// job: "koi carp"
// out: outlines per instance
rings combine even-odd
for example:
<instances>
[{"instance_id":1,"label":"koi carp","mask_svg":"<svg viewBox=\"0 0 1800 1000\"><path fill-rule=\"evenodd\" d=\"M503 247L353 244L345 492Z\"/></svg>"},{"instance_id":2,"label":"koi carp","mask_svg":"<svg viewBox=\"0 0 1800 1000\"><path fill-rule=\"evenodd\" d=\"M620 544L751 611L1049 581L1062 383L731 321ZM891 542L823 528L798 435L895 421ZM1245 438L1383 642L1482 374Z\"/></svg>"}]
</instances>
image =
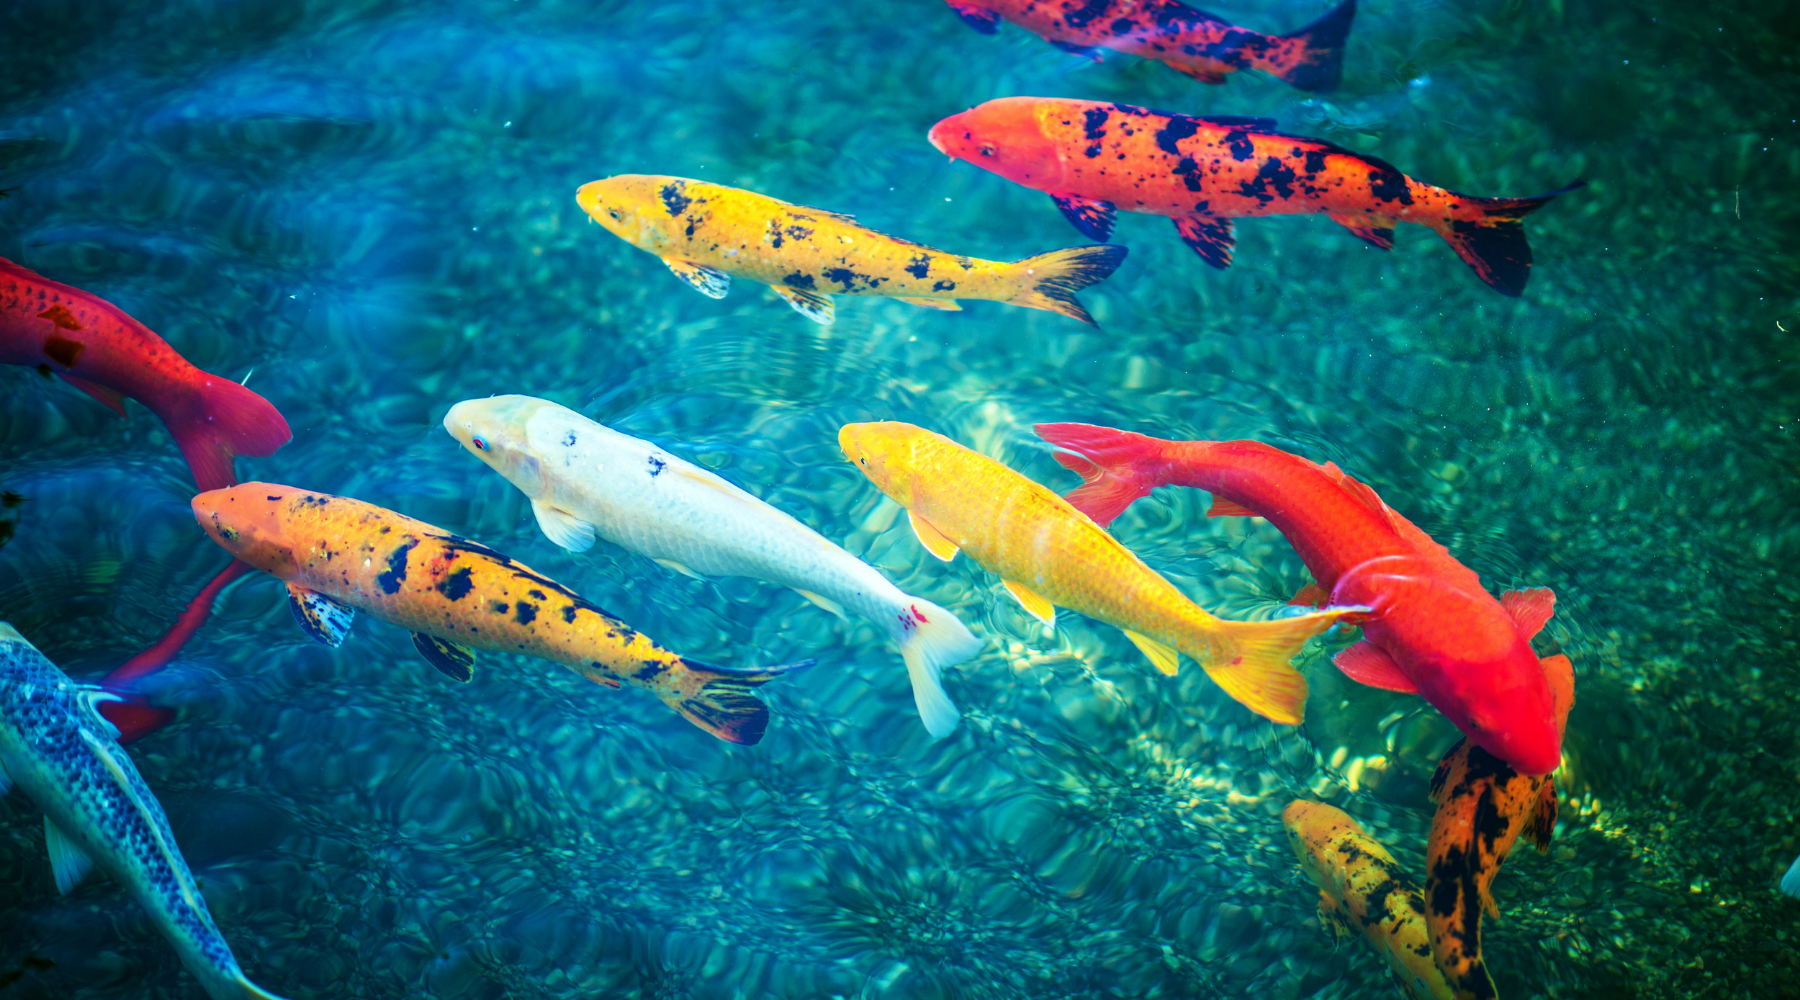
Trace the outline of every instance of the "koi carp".
<instances>
[{"instance_id":1,"label":"koi carp","mask_svg":"<svg viewBox=\"0 0 1800 1000\"><path fill-rule=\"evenodd\" d=\"M935 148L1023 186L1048 193L1070 223L1093 240L1109 239L1119 210L1172 217L1180 238L1214 269L1229 267L1235 242L1233 218L1322 212L1354 235L1383 250L1392 249L1395 225L1403 221L1438 231L1480 280L1507 297L1522 294L1533 260L1521 220L1557 196L1582 186L1580 180L1549 194L1524 198L1476 198L1418 182L1382 160L1316 139L1277 132L1274 119L1235 116L1195 117L1121 104L1054 98L1014 97L993 100L938 122L928 133Z\"/></svg>"},{"instance_id":2,"label":"koi carp","mask_svg":"<svg viewBox=\"0 0 1800 1000\"><path fill-rule=\"evenodd\" d=\"M1356 820L1333 806L1298 799L1283 809L1282 820L1303 872L1321 889L1317 912L1321 923L1339 939L1360 932L1387 964L1409 1000L1452 1000L1452 991L1432 959L1426 923L1427 910L1418 882L1396 862L1383 845L1368 835Z\"/></svg>"},{"instance_id":3,"label":"koi carp","mask_svg":"<svg viewBox=\"0 0 1800 1000\"><path fill-rule=\"evenodd\" d=\"M1453 991L1455 1000L1493 1000L1497 994L1481 955L1481 923L1483 911L1500 916L1489 889L1520 833L1526 833L1541 853L1548 851L1557 815L1556 789L1551 776L1525 776L1469 740L1462 741L1442 759L1430 783L1430 794L1437 807L1430 830L1427 850L1426 919L1434 961Z\"/></svg>"},{"instance_id":4,"label":"koi carp","mask_svg":"<svg viewBox=\"0 0 1800 1000\"><path fill-rule=\"evenodd\" d=\"M1358 608L1332 608L1295 617L1268 621L1227 621L1209 614L1060 496L998 462L931 431L903 422L845 424L838 437L842 451L883 493L908 510L910 524L923 547L935 557L947 562L963 549L983 568L1000 576L1004 587L1033 617L1053 628L1058 605L1120 628L1164 675L1176 675L1180 653L1191 657L1230 696L1254 712L1281 724L1300 723L1307 693L1306 679L1288 662L1308 640Z\"/></svg>"},{"instance_id":5,"label":"koi carp","mask_svg":"<svg viewBox=\"0 0 1800 1000\"><path fill-rule=\"evenodd\" d=\"M444 428L478 458L526 493L540 529L552 542L573 552L587 551L599 537L646 556L675 571L701 579L706 575L751 577L791 588L808 600L843 619L851 611L885 631L898 648L907 667L921 719L934 738L946 737L959 723L958 711L940 683L941 670L976 655L982 645L952 613L930 602L903 593L875 569L785 513L718 476L647 441L620 433L553 402L528 396L510 395L461 401L444 416Z\"/></svg>"},{"instance_id":6,"label":"koi carp","mask_svg":"<svg viewBox=\"0 0 1800 1000\"><path fill-rule=\"evenodd\" d=\"M200 888L181 854L162 808L126 752L114 742L118 732L96 712L95 704L114 697L98 689L77 685L7 623L0 622L0 796L15 784L43 810L46 838L57 888L66 895L96 864L135 898L212 1000L280 1000L247 980L210 915Z\"/></svg>"},{"instance_id":7,"label":"koi carp","mask_svg":"<svg viewBox=\"0 0 1800 1000\"><path fill-rule=\"evenodd\" d=\"M577 192L578 205L612 234L662 260L674 274L700 293L716 299L726 297L733 276L765 284L806 318L825 325L836 320L832 294L886 296L920 307L960 311L959 299L989 300L1053 312L1096 325L1073 293L1110 276L1128 253L1122 246L1086 246L1060 250L1007 263L956 255L887 235L857 224L851 216L795 205L749 191L684 178L646 175L621 175L584 184Z\"/></svg>"},{"instance_id":8,"label":"koi carp","mask_svg":"<svg viewBox=\"0 0 1800 1000\"><path fill-rule=\"evenodd\" d=\"M1387 690L1421 695L1478 744L1528 774L1547 774L1560 763L1563 727L1574 698L1572 662L1563 654L1539 658L1529 643L1554 612L1555 595L1547 588L1507 592L1495 601L1472 571L1368 488L1330 463L1322 465L1255 441L1169 441L1091 424L1037 424L1038 436L1060 449L1056 459L1086 480L1067 500L1103 526L1158 486L1177 485L1209 490L1214 498L1209 516L1261 516L1282 532L1318 582L1304 602L1370 606L1373 612L1351 623L1362 625L1363 639L1337 654L1333 661L1352 681Z\"/></svg>"},{"instance_id":9,"label":"koi carp","mask_svg":"<svg viewBox=\"0 0 1800 1000\"><path fill-rule=\"evenodd\" d=\"M305 633L334 649L345 640L357 609L410 631L416 648L431 665L461 683L473 678L474 648L514 652L563 664L589 680L615 689L623 682L650 692L697 726L725 741L752 745L760 740L768 721L767 707L750 692L775 677L813 664L810 660L756 670L702 665L667 650L566 587L493 550L420 521L358 500L273 484L251 483L201 494L191 501L197 521L211 538L237 558L288 583L290 609Z\"/></svg>"},{"instance_id":10,"label":"koi carp","mask_svg":"<svg viewBox=\"0 0 1800 1000\"><path fill-rule=\"evenodd\" d=\"M195 368L160 337L113 304L94 295L53 281L0 257L0 362L34 367L47 378L54 375L124 415L123 399L129 397L142 403L164 422L181 450L201 492L235 484L234 455L268 456L292 438L283 416L263 397L239 384Z\"/></svg>"},{"instance_id":11,"label":"koi carp","mask_svg":"<svg viewBox=\"0 0 1800 1000\"><path fill-rule=\"evenodd\" d=\"M1311 24L1287 35L1268 35L1246 29L1174 0L945 0L955 13L976 32L993 35L1002 19L1028 30L1065 52L1099 61L1102 49L1131 54L1165 64L1206 84L1222 84L1229 73L1254 68L1279 78L1302 91L1325 92L1336 89L1341 79L1345 42L1356 11L1355 0L1347 0Z\"/></svg>"}]
</instances>

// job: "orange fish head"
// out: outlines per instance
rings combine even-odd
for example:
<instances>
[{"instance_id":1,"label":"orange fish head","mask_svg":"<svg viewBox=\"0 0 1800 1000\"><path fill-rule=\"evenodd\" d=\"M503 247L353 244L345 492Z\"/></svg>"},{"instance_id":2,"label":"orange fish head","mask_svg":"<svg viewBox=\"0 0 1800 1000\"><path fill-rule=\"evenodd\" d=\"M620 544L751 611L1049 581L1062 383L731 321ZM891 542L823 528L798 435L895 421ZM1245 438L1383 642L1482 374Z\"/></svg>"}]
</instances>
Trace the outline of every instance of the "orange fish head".
<instances>
[{"instance_id":1,"label":"orange fish head","mask_svg":"<svg viewBox=\"0 0 1800 1000\"><path fill-rule=\"evenodd\" d=\"M260 570L287 580L298 571L298 563L288 529L288 507L296 496L330 497L276 484L253 482L198 494L190 501L197 521L210 538L237 558Z\"/></svg>"},{"instance_id":2,"label":"orange fish head","mask_svg":"<svg viewBox=\"0 0 1800 1000\"><path fill-rule=\"evenodd\" d=\"M630 174L601 179L582 185L577 192L577 206L611 233L640 249L657 253L670 245L670 226L691 200L684 193L689 182L682 178Z\"/></svg>"},{"instance_id":3,"label":"orange fish head","mask_svg":"<svg viewBox=\"0 0 1800 1000\"><path fill-rule=\"evenodd\" d=\"M1296 799L1283 809L1282 818L1292 848L1303 870L1320 888L1330 890L1337 883L1334 874L1339 866L1333 863L1330 848L1332 843L1345 832L1362 833L1362 828L1352 817L1338 809L1324 803Z\"/></svg>"},{"instance_id":4,"label":"orange fish head","mask_svg":"<svg viewBox=\"0 0 1800 1000\"><path fill-rule=\"evenodd\" d=\"M919 437L927 432L911 424L891 421L846 424L840 429L839 442L843 454L885 494L902 506L910 508L913 502L914 447Z\"/></svg>"},{"instance_id":5,"label":"orange fish head","mask_svg":"<svg viewBox=\"0 0 1800 1000\"><path fill-rule=\"evenodd\" d=\"M472 454L520 488L528 496L538 500L548 491L548 484L539 455L531 443L530 424L532 417L546 410L561 410L557 405L546 400L522 395L503 395L460 401L446 413L443 422L445 430Z\"/></svg>"},{"instance_id":6,"label":"orange fish head","mask_svg":"<svg viewBox=\"0 0 1800 1000\"><path fill-rule=\"evenodd\" d=\"M1024 97L994 99L960 114L945 118L932 127L927 136L936 148L953 159L961 159L1020 184L1040 190L1058 191L1064 186L1064 145L1054 138L1048 125L1061 113L1059 106L1083 103ZM1076 108L1065 113L1079 126L1082 109Z\"/></svg>"},{"instance_id":7,"label":"orange fish head","mask_svg":"<svg viewBox=\"0 0 1800 1000\"><path fill-rule=\"evenodd\" d=\"M1554 695L1535 654L1522 640L1514 650L1497 662L1459 663L1439 676L1478 681L1478 689L1444 691L1434 698L1428 690L1427 697L1476 744L1515 768L1521 775L1536 776L1550 773L1560 765L1562 752L1562 728Z\"/></svg>"}]
</instances>

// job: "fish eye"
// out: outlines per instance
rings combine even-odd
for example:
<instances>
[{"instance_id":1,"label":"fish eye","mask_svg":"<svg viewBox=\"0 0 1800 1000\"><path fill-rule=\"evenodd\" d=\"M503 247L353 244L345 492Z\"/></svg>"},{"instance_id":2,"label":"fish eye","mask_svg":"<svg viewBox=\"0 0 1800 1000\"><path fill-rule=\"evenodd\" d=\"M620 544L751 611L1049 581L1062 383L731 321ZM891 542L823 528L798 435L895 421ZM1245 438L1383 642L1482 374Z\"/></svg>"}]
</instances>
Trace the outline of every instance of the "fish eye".
<instances>
[{"instance_id":1,"label":"fish eye","mask_svg":"<svg viewBox=\"0 0 1800 1000\"><path fill-rule=\"evenodd\" d=\"M609 208L607 210L609 215L615 220L622 220L623 215L620 211Z\"/></svg>"},{"instance_id":2,"label":"fish eye","mask_svg":"<svg viewBox=\"0 0 1800 1000\"><path fill-rule=\"evenodd\" d=\"M991 143L984 143L980 150L981 155L991 157L996 155L997 151L997 147Z\"/></svg>"},{"instance_id":3,"label":"fish eye","mask_svg":"<svg viewBox=\"0 0 1800 1000\"><path fill-rule=\"evenodd\" d=\"M489 449L489 444L485 439L479 436L472 436L471 443L479 450L485 451Z\"/></svg>"}]
</instances>

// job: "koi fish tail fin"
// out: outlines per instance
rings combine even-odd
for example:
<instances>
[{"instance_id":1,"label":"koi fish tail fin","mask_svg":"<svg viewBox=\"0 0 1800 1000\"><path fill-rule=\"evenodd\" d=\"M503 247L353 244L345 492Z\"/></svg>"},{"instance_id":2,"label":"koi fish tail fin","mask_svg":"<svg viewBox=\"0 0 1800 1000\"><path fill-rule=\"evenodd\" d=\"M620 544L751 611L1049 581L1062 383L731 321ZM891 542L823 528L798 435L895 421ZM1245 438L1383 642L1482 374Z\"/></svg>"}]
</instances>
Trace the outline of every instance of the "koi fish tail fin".
<instances>
[{"instance_id":1,"label":"koi fish tail fin","mask_svg":"<svg viewBox=\"0 0 1800 1000\"><path fill-rule=\"evenodd\" d=\"M953 613L920 598L907 597L907 602L891 615L890 628L907 668L918 712L926 729L934 739L941 739L955 730L960 720L959 711L942 686L940 676L943 669L962 662L976 655L984 646Z\"/></svg>"},{"instance_id":2,"label":"koi fish tail fin","mask_svg":"<svg viewBox=\"0 0 1800 1000\"><path fill-rule=\"evenodd\" d=\"M690 695L672 694L664 698L670 706L696 725L722 740L742 745L755 745L763 737L768 721L768 707L751 693L754 689L780 676L812 666L815 660L807 659L784 665L759 668L728 668L711 666L684 660L686 670L700 682L698 690Z\"/></svg>"},{"instance_id":3,"label":"koi fish tail fin","mask_svg":"<svg viewBox=\"0 0 1800 1000\"><path fill-rule=\"evenodd\" d=\"M1213 620L1208 627L1224 631L1224 642L1213 645L1202 639L1190 653L1225 692L1250 710L1280 724L1299 725L1303 720L1308 688L1305 678L1290 662L1310 638L1326 630L1344 615L1368 611L1360 607L1334 607L1294 617L1255 622Z\"/></svg>"},{"instance_id":4,"label":"koi fish tail fin","mask_svg":"<svg viewBox=\"0 0 1800 1000\"><path fill-rule=\"evenodd\" d=\"M1081 423L1046 423L1033 426L1039 437L1059 449L1054 456L1059 463L1082 476L1085 484L1066 495L1067 502L1104 528L1133 503L1160 485L1160 446L1165 442L1140 434Z\"/></svg>"},{"instance_id":5,"label":"koi fish tail fin","mask_svg":"<svg viewBox=\"0 0 1800 1000\"><path fill-rule=\"evenodd\" d=\"M234 985L241 988L243 1000L283 1000L285 999L259 987L240 974Z\"/></svg>"},{"instance_id":6,"label":"koi fish tail fin","mask_svg":"<svg viewBox=\"0 0 1800 1000\"><path fill-rule=\"evenodd\" d=\"M1296 88L1304 91L1322 93L1335 90L1341 82L1345 45L1356 11L1356 0L1346 1L1305 27L1283 36L1283 40L1296 40L1305 43L1276 75Z\"/></svg>"},{"instance_id":7,"label":"koi fish tail fin","mask_svg":"<svg viewBox=\"0 0 1800 1000\"><path fill-rule=\"evenodd\" d=\"M1796 858L1779 883L1780 891L1790 897L1800 898L1800 856Z\"/></svg>"},{"instance_id":8,"label":"koi fish tail fin","mask_svg":"<svg viewBox=\"0 0 1800 1000\"><path fill-rule=\"evenodd\" d=\"M1060 313L1092 326L1098 326L1073 293L1109 277L1129 253L1126 247L1113 245L1091 245L1060 250L1023 259L1012 263L1021 289L1006 301L1010 304Z\"/></svg>"},{"instance_id":9,"label":"koi fish tail fin","mask_svg":"<svg viewBox=\"0 0 1800 1000\"><path fill-rule=\"evenodd\" d=\"M196 389L197 397L182 414L159 414L178 443L202 493L237 484L232 458L239 455L267 456L286 443L293 437L285 419L265 398L239 384L217 376L202 374Z\"/></svg>"},{"instance_id":10,"label":"koi fish tail fin","mask_svg":"<svg viewBox=\"0 0 1800 1000\"><path fill-rule=\"evenodd\" d=\"M1556 197L1584 186L1585 182L1578 181L1545 195L1523 198L1479 198L1455 195L1464 202L1448 220L1435 228L1481 281L1508 297L1519 297L1526 285L1533 259L1521 220Z\"/></svg>"}]
</instances>

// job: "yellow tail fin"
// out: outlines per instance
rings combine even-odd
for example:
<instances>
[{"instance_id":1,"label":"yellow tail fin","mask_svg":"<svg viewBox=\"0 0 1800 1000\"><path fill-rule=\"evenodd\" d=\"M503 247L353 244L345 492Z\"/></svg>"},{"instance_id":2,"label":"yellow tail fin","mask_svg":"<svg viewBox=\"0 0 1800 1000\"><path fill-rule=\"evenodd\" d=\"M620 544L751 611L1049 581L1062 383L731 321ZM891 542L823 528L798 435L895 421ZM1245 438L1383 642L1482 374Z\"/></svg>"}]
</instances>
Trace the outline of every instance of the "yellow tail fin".
<instances>
[{"instance_id":1,"label":"yellow tail fin","mask_svg":"<svg viewBox=\"0 0 1800 1000\"><path fill-rule=\"evenodd\" d=\"M1090 325L1097 325L1073 293L1109 277L1127 255L1127 248L1113 245L1092 245L1059 250L1013 262L1022 289L1007 301L1011 304L1060 313Z\"/></svg>"},{"instance_id":2,"label":"yellow tail fin","mask_svg":"<svg viewBox=\"0 0 1800 1000\"><path fill-rule=\"evenodd\" d=\"M1226 632L1227 641L1210 660L1198 657L1209 676L1234 699L1260 715L1280 724L1298 725L1303 719L1308 686L1304 677L1289 662L1311 637L1324 631L1344 615L1364 610L1359 608L1336 608L1299 616L1259 622L1225 621L1215 623Z\"/></svg>"}]
</instances>

